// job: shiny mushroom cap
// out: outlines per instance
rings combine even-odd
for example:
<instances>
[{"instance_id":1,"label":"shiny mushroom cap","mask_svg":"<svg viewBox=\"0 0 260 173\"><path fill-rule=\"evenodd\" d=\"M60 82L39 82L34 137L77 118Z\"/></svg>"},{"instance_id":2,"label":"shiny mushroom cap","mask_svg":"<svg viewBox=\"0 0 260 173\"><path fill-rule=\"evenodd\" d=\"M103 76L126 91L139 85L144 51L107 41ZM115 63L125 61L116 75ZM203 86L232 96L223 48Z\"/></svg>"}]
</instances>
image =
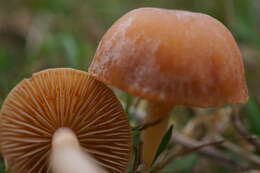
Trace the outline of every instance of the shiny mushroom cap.
<instances>
[{"instance_id":1,"label":"shiny mushroom cap","mask_svg":"<svg viewBox=\"0 0 260 173\"><path fill-rule=\"evenodd\" d=\"M93 61L88 71L102 81L115 86L134 95L143 97L149 100L166 102L177 105L182 105L204 107L219 106L225 104L234 104L245 103L248 98L248 93L244 75L243 63L239 49L232 35L224 25L212 17L204 14L178 10L171 10L152 8L142 8L131 11L116 21L103 37L99 45Z\"/></svg>"},{"instance_id":2,"label":"shiny mushroom cap","mask_svg":"<svg viewBox=\"0 0 260 173\"><path fill-rule=\"evenodd\" d=\"M50 69L34 74L30 79L26 79L19 83L10 93L4 102L1 112L1 141L2 153L8 163L9 169L11 173L44 173L49 172L50 149L51 151L52 138L56 131L61 128L66 128L71 129L76 136L82 149L95 158L100 166L104 168L109 172L121 173L126 170L130 158L131 148L131 132L127 117L124 113L121 104L111 90L103 84L84 72L71 69Z\"/></svg>"}]
</instances>

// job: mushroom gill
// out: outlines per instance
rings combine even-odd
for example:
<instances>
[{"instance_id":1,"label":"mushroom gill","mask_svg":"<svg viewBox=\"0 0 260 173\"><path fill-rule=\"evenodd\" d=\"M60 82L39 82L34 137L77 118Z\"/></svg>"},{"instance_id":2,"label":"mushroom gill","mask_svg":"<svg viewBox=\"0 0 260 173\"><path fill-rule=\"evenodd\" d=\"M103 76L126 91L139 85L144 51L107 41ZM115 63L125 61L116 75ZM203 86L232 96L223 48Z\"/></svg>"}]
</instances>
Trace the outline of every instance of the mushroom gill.
<instances>
[{"instance_id":1,"label":"mushroom gill","mask_svg":"<svg viewBox=\"0 0 260 173\"><path fill-rule=\"evenodd\" d=\"M64 127L72 130L75 134L83 150L94 157L99 165L106 169L108 172L121 173L125 171L129 161L131 148L131 137L130 128L127 117L124 113L121 104L111 90L99 81L82 71L63 68L45 70L34 74L30 79L25 79L16 86L10 93L5 100L0 113L1 123L1 141L2 153L7 161L9 169L11 173L42 173L51 172L49 165L53 134L59 129Z\"/></svg>"}]
</instances>

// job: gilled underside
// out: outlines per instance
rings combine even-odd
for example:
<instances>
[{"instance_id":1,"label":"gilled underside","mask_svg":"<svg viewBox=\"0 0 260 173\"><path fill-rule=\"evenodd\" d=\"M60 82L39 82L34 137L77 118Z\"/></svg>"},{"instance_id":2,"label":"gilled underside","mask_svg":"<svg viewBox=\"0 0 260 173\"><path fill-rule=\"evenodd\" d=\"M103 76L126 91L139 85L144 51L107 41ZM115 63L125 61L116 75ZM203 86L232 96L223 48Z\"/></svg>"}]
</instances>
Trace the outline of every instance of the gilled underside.
<instances>
[{"instance_id":1,"label":"gilled underside","mask_svg":"<svg viewBox=\"0 0 260 173\"><path fill-rule=\"evenodd\" d=\"M80 71L69 69L54 69L48 70L34 74L32 78L24 80L14 88L8 96L3 105L1 112L2 127L1 132L1 138L2 152L8 163L8 167L12 173L41 173L52 172L49 168L49 158L51 147L51 142L52 136L59 127L67 127L73 130L85 151L95 157L100 165L110 172L120 173L125 171L128 164L131 140L130 129L127 118L124 114L121 106L112 91L103 84L89 76L88 74Z\"/></svg>"}]
</instances>

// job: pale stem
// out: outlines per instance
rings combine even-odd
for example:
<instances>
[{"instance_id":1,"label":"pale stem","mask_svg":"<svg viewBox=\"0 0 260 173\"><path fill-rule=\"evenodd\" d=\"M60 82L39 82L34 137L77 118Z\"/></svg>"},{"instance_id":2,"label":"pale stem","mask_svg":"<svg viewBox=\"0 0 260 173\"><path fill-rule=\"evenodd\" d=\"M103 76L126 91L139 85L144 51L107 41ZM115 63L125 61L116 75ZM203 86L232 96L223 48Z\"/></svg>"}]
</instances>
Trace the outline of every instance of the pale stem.
<instances>
[{"instance_id":1,"label":"pale stem","mask_svg":"<svg viewBox=\"0 0 260 173\"><path fill-rule=\"evenodd\" d=\"M50 165L53 173L85 173L89 172L94 173L106 173L95 161L90 155L84 152L83 151L80 146L79 142L75 134L70 129L66 128L59 128L55 133L53 137L52 144L52 149L50 161Z\"/></svg>"}]
</instances>

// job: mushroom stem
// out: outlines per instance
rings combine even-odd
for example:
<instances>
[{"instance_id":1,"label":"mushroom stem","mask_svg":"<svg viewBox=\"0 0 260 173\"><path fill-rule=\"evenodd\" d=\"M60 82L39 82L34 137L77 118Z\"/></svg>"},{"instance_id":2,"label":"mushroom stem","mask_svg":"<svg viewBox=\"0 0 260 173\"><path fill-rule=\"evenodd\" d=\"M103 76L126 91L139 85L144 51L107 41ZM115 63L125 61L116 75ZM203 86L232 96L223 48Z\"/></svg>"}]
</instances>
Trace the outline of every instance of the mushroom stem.
<instances>
[{"instance_id":1,"label":"mushroom stem","mask_svg":"<svg viewBox=\"0 0 260 173\"><path fill-rule=\"evenodd\" d=\"M170 118L170 113L173 107L174 106L167 103L161 102L155 102L149 101L148 104L148 109L147 113L148 113L144 120L145 124L147 124L159 120L157 123L151 126L144 130L142 135L143 145L143 158L145 163L148 169L150 167L154 158L158 147L168 127Z\"/></svg>"},{"instance_id":2,"label":"mushroom stem","mask_svg":"<svg viewBox=\"0 0 260 173\"><path fill-rule=\"evenodd\" d=\"M50 165L53 173L84 173L88 172L95 173L105 173L105 171L99 166L96 163L92 157L86 153L83 152L81 148L78 140L75 134L70 129L66 128L59 128L55 133L52 140L52 151L50 161L51 159Z\"/></svg>"}]
</instances>

